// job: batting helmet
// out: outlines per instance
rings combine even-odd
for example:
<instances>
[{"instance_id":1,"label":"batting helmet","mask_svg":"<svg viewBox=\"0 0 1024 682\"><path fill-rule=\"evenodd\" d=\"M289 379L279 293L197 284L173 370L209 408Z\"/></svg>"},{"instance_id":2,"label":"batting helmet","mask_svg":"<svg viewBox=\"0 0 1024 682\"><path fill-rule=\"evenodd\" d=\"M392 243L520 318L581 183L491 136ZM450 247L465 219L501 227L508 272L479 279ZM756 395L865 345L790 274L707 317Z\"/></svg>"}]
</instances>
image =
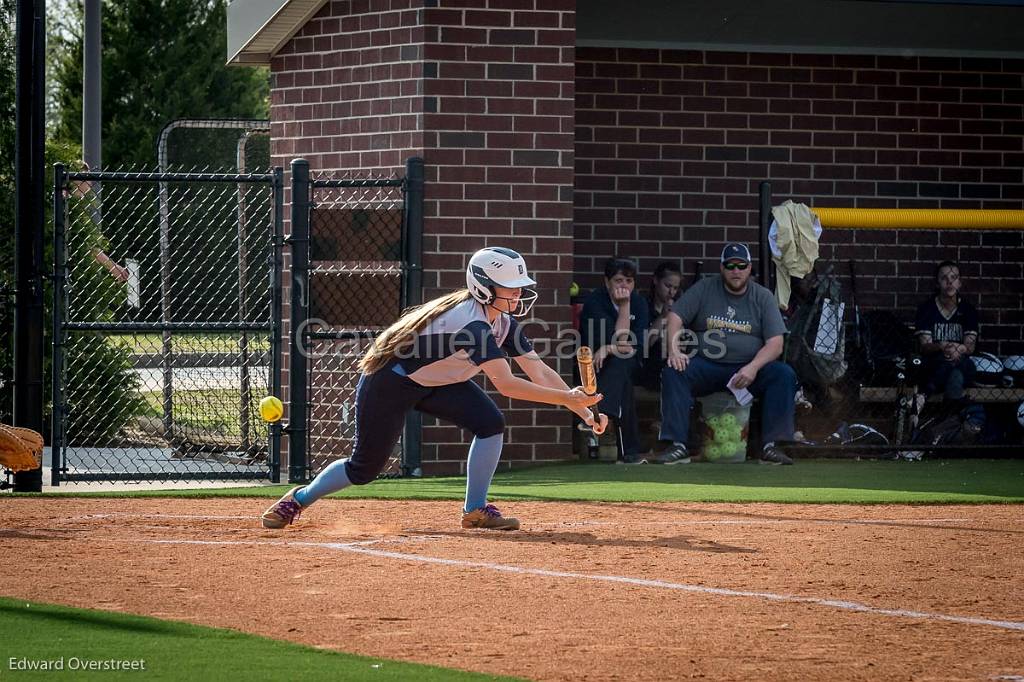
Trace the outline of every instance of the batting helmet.
<instances>
[{"instance_id":1,"label":"batting helmet","mask_svg":"<svg viewBox=\"0 0 1024 682\"><path fill-rule=\"evenodd\" d=\"M529 277L526 267L525 259L516 251L501 247L487 247L474 253L469 262L466 273L467 286L473 298L485 305L493 304L497 297L494 287L500 287L512 289L522 288L536 284L535 280ZM522 291L517 308L511 314L517 317L526 316L537 297L536 291Z\"/></svg>"}]
</instances>

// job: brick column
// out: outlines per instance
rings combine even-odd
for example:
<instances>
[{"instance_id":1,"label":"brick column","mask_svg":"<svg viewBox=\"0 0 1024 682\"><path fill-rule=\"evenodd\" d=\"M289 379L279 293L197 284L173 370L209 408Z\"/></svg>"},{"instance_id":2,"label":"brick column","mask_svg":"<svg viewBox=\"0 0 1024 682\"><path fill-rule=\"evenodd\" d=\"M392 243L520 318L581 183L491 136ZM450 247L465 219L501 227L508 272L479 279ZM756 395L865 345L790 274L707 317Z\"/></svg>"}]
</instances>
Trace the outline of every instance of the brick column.
<instances>
[{"instance_id":1,"label":"brick column","mask_svg":"<svg viewBox=\"0 0 1024 682\"><path fill-rule=\"evenodd\" d=\"M475 3L474 9L440 7L425 10L424 81L424 156L426 161L425 298L464 286L464 272L470 253L486 245L503 245L522 252L539 286L539 299L532 315L546 324L531 325L529 332L534 338L554 337L569 324L568 295L572 266L572 227L575 1L537 3L544 11L533 10L534 2L492 0ZM571 418L565 410L512 401L492 393L508 419L503 463L569 458ZM428 470L456 470L464 464L466 435L453 427L425 420L423 460ZM571 369L567 364L561 368L565 377Z\"/></svg>"},{"instance_id":2,"label":"brick column","mask_svg":"<svg viewBox=\"0 0 1024 682\"><path fill-rule=\"evenodd\" d=\"M547 324L530 326L531 336L554 337L569 324L568 293L572 268L572 227L575 1L548 1L537 11L532 0L494 0L473 3L472 9L442 0L439 7L423 7L424 2L334 0L304 26L271 62L272 159L286 168L294 156L307 157L314 171L400 172L407 156L422 155L426 163L424 294L426 299L463 286L468 255L485 245L503 245L522 251L540 285L534 316ZM509 422L504 464L571 457L568 412L509 401L494 393ZM467 437L454 427L440 425L425 419L423 457L425 473L457 471L464 467Z\"/></svg>"}]
</instances>

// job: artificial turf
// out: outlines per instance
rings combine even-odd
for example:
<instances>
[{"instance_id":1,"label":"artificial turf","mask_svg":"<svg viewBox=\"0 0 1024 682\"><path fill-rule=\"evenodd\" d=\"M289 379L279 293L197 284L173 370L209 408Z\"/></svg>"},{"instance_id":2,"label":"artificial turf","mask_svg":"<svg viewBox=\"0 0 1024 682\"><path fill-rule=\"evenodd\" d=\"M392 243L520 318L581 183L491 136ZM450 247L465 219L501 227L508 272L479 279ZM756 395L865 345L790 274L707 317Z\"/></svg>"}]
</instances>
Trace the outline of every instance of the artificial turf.
<instances>
[{"instance_id":1,"label":"artificial turf","mask_svg":"<svg viewBox=\"0 0 1024 682\"><path fill-rule=\"evenodd\" d=\"M327 651L228 630L107 611L80 609L0 597L0 632L6 633L0 645L0 678L34 679L105 680L109 679L212 680L408 680L443 681L512 680L463 671ZM134 662L135 669L113 670L114 662ZM38 669L48 663L50 669ZM99 669L82 668L85 664Z\"/></svg>"},{"instance_id":2,"label":"artificial turf","mask_svg":"<svg viewBox=\"0 0 1024 682\"><path fill-rule=\"evenodd\" d=\"M799 461L795 466L763 466L758 463L624 466L585 462L532 467L496 474L489 496L495 500L654 502L742 502L885 504L1024 503L1024 459L957 459L914 462L870 460L810 460ZM387 479L339 492L334 497L421 500L459 500L464 496L465 477ZM84 496L138 497L147 496L190 497L280 496L288 487L283 485L234 488L193 490L80 493ZM68 485L66 490L74 494L75 485Z\"/></svg>"}]
</instances>

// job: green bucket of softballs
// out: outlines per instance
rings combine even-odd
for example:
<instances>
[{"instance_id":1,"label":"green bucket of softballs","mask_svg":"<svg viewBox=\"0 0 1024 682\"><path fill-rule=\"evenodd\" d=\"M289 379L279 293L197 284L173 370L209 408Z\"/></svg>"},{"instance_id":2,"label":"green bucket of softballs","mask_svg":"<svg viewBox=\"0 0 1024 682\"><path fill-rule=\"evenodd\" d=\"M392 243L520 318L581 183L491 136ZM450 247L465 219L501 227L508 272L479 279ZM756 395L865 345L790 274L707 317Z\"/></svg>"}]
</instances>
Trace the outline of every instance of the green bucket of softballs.
<instances>
[{"instance_id":1,"label":"green bucket of softballs","mask_svg":"<svg viewBox=\"0 0 1024 682\"><path fill-rule=\"evenodd\" d=\"M704 429L704 445L702 454L707 461L718 463L731 463L742 462L746 459L747 441L749 426L750 405L742 406L737 403L731 392L721 392L699 398Z\"/></svg>"}]
</instances>

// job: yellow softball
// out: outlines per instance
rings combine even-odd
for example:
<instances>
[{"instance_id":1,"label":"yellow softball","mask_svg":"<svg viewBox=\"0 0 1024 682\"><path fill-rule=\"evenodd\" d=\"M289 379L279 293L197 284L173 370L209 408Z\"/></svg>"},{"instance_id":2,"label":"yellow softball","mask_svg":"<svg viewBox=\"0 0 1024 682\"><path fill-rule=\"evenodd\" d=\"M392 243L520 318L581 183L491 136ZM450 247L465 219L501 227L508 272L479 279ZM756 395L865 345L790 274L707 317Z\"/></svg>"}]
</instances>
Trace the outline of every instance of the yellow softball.
<instances>
[{"instance_id":1,"label":"yellow softball","mask_svg":"<svg viewBox=\"0 0 1024 682\"><path fill-rule=\"evenodd\" d=\"M267 396L262 399L259 404L259 409L260 415L264 421L273 423L280 420L283 415L283 405L280 399L274 396Z\"/></svg>"}]
</instances>

